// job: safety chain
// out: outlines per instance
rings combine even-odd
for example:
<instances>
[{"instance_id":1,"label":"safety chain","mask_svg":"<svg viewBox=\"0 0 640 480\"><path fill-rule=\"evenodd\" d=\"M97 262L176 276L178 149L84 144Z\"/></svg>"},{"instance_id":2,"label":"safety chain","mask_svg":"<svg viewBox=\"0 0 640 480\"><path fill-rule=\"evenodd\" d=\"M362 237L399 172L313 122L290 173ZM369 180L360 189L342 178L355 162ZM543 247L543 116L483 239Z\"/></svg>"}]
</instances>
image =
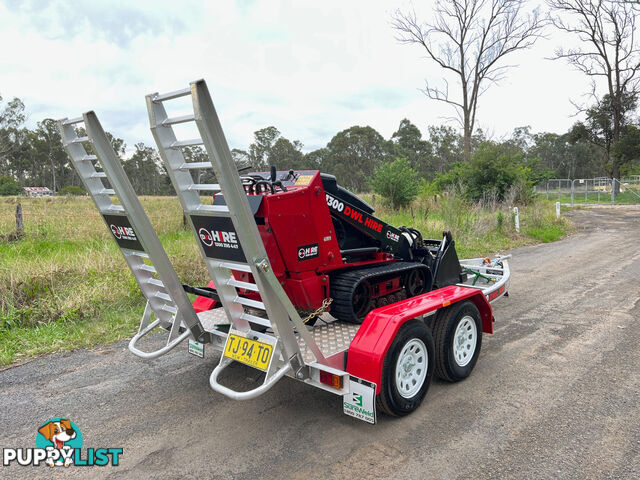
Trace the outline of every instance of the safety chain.
<instances>
[{"instance_id":1,"label":"safety chain","mask_svg":"<svg viewBox=\"0 0 640 480\"><path fill-rule=\"evenodd\" d=\"M310 320L317 316L319 316L326 311L331 304L333 300L332 298L325 298L322 302L321 306L306 317L303 319L303 323L307 324Z\"/></svg>"}]
</instances>

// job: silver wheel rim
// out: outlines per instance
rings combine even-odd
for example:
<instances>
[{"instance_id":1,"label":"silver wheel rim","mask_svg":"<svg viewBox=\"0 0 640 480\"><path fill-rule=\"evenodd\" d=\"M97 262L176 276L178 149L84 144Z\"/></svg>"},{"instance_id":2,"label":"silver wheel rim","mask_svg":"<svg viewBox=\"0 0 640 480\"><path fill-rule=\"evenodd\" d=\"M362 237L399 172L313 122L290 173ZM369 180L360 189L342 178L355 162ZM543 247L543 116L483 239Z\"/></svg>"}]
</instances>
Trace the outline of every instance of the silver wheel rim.
<instances>
[{"instance_id":1,"label":"silver wheel rim","mask_svg":"<svg viewBox=\"0 0 640 480\"><path fill-rule=\"evenodd\" d=\"M411 398L420 390L424 383L427 374L428 364L427 350L425 344L419 339L414 338L405 344L396 362L395 371L396 386L399 394L405 398Z\"/></svg>"},{"instance_id":2,"label":"silver wheel rim","mask_svg":"<svg viewBox=\"0 0 640 480\"><path fill-rule=\"evenodd\" d=\"M475 353L477 342L477 330L475 320L470 316L464 316L457 325L453 339L453 346L454 360L458 366L463 367L469 364Z\"/></svg>"}]
</instances>

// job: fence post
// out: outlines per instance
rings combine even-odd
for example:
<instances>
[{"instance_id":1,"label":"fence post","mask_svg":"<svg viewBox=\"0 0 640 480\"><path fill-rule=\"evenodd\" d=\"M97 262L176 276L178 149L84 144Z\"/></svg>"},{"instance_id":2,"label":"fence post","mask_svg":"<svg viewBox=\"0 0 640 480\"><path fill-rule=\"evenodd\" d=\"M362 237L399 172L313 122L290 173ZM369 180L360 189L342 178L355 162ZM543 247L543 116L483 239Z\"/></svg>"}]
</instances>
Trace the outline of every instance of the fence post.
<instances>
[{"instance_id":1,"label":"fence post","mask_svg":"<svg viewBox=\"0 0 640 480\"><path fill-rule=\"evenodd\" d=\"M571 206L574 206L574 190L575 180L577 179L573 179L571 183Z\"/></svg>"},{"instance_id":2,"label":"fence post","mask_svg":"<svg viewBox=\"0 0 640 480\"><path fill-rule=\"evenodd\" d=\"M611 193L611 204L614 205L615 203L615 185L616 179L614 178L612 178Z\"/></svg>"},{"instance_id":3,"label":"fence post","mask_svg":"<svg viewBox=\"0 0 640 480\"><path fill-rule=\"evenodd\" d=\"M515 229L517 233L520 233L520 225L519 216L518 207L514 207L513 209L515 224Z\"/></svg>"},{"instance_id":4,"label":"fence post","mask_svg":"<svg viewBox=\"0 0 640 480\"><path fill-rule=\"evenodd\" d=\"M24 227L22 209L21 203L18 203L16 209L16 215L15 213L16 221L16 230L18 233L22 233L24 229Z\"/></svg>"},{"instance_id":5,"label":"fence post","mask_svg":"<svg viewBox=\"0 0 640 480\"><path fill-rule=\"evenodd\" d=\"M556 218L560 218L561 208L560 202L558 201L555 206L556 206Z\"/></svg>"}]
</instances>

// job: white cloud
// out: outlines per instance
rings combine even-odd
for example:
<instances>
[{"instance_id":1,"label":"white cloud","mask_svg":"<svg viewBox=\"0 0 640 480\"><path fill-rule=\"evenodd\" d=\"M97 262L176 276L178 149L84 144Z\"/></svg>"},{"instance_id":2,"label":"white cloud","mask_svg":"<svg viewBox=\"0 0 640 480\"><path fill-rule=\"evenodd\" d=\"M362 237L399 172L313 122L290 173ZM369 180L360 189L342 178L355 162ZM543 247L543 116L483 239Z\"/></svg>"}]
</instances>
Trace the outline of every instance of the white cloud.
<instances>
[{"instance_id":1,"label":"white cloud","mask_svg":"<svg viewBox=\"0 0 640 480\"><path fill-rule=\"evenodd\" d=\"M400 4L381 1L319 2L303 1L253 2L78 2L57 0L40 9L40 2L7 2L0 5L0 44L4 46L0 54L0 92L5 98L16 96L25 100L32 126L44 117L73 117L86 110L96 110L105 128L125 140L130 147L139 141L154 144L148 128L144 95L154 91L170 91L186 86L191 79L206 78L232 147L246 148L255 130L274 124L287 138L303 141L306 150L324 146L336 132L355 124L370 125L388 139L403 118L407 117L426 133L427 125L443 123L442 117L453 115L445 106L425 99L418 89L424 85L424 79L437 80L441 73L418 48L398 44L389 23L391 12ZM479 127L502 136L518 126L531 125L535 131L565 131L575 119L569 118L573 110L568 100L587 90L585 79L561 63L544 60L553 51L554 39L539 42L535 48L510 59L518 65L500 85L492 87L479 104Z\"/></svg>"}]
</instances>

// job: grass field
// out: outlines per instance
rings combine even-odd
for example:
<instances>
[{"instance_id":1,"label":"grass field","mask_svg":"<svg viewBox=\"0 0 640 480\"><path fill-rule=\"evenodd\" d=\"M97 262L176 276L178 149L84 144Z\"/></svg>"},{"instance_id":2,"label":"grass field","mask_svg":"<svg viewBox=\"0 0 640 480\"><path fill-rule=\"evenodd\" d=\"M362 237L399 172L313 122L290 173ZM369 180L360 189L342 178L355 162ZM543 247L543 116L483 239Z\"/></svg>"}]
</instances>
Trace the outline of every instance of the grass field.
<instances>
[{"instance_id":1,"label":"grass field","mask_svg":"<svg viewBox=\"0 0 640 480\"><path fill-rule=\"evenodd\" d=\"M7 365L33 355L110 343L129 337L136 331L145 301L91 199L74 197L31 198L0 197L0 365ZM565 219L556 220L553 203L538 200L534 205L521 208L521 234L515 234L511 210L499 205L470 206L458 197L422 198L403 211L392 211L371 195L365 197L376 207L377 215L391 224L413 226L421 230L426 237L440 238L443 229L452 230L460 258L489 255L517 246L538 241L554 241L565 235L570 227ZM143 197L142 202L182 281L192 285L205 285L209 280L191 232L182 226L182 213L176 197ZM8 234L15 228L15 211L18 201L22 204L26 235L17 240Z\"/></svg>"}]
</instances>

